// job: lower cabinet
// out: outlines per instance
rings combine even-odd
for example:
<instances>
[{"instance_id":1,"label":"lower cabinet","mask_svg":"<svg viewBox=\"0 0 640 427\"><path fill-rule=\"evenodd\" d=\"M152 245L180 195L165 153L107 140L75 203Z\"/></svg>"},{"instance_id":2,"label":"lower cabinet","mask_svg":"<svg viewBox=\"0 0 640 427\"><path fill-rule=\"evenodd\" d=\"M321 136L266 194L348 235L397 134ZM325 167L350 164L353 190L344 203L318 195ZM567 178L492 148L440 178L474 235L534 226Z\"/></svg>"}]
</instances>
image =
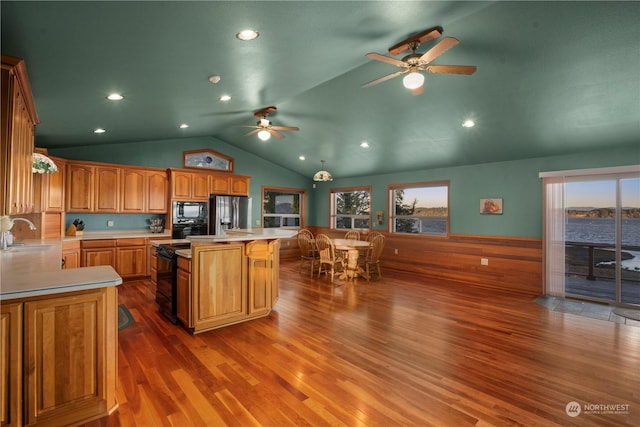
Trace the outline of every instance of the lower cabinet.
<instances>
[{"instance_id":1,"label":"lower cabinet","mask_svg":"<svg viewBox=\"0 0 640 427\"><path fill-rule=\"evenodd\" d=\"M279 240L272 241L255 241L247 243L231 243L198 245L192 244L192 259L178 257L177 293L178 317L193 333L197 333L269 315L278 295L278 279L279 259L276 251L279 247Z\"/></svg>"},{"instance_id":2,"label":"lower cabinet","mask_svg":"<svg viewBox=\"0 0 640 427\"><path fill-rule=\"evenodd\" d=\"M117 408L115 393L117 377L117 287L98 289L30 298L2 305L2 348L3 390L8 390L8 395L2 395L2 425L40 425L44 426L77 425L108 415Z\"/></svg>"},{"instance_id":3,"label":"lower cabinet","mask_svg":"<svg viewBox=\"0 0 640 427\"><path fill-rule=\"evenodd\" d=\"M23 426L21 401L22 391L22 367L23 363L22 342L22 303L3 302L0 306L0 383L2 389L2 401L0 411L0 426Z\"/></svg>"},{"instance_id":4,"label":"lower cabinet","mask_svg":"<svg viewBox=\"0 0 640 427\"><path fill-rule=\"evenodd\" d=\"M70 241L63 241L62 252L62 268L65 269L77 268L81 266L80 253L80 241L76 240Z\"/></svg>"},{"instance_id":5,"label":"lower cabinet","mask_svg":"<svg viewBox=\"0 0 640 427\"><path fill-rule=\"evenodd\" d=\"M147 258L148 250L146 238L125 238L121 239L111 239L81 240L81 266L84 267L104 265L111 265L123 279L146 276L147 274Z\"/></svg>"}]
</instances>

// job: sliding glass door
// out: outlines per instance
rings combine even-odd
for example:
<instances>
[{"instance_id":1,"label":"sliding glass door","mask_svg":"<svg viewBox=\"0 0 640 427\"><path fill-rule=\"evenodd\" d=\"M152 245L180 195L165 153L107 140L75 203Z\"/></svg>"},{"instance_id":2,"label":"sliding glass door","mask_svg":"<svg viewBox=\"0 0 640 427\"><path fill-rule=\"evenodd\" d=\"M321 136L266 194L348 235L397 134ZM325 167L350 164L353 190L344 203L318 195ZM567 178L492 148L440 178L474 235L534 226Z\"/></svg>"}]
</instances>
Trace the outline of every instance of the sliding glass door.
<instances>
[{"instance_id":1,"label":"sliding glass door","mask_svg":"<svg viewBox=\"0 0 640 427\"><path fill-rule=\"evenodd\" d=\"M599 170L583 171L565 171L565 175L554 174L550 177L544 177L545 191L545 281L548 294L573 297L620 304L640 305L640 173L615 173L610 169L605 169L606 174Z\"/></svg>"}]
</instances>

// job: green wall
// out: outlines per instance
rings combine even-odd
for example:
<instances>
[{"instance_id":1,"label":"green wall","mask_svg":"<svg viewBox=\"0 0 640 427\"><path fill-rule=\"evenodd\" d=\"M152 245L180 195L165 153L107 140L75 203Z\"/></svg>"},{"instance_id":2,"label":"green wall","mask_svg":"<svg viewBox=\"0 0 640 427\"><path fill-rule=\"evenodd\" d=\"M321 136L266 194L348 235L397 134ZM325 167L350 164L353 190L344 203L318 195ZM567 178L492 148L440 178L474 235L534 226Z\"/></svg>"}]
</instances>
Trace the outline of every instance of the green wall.
<instances>
[{"instance_id":1,"label":"green wall","mask_svg":"<svg viewBox=\"0 0 640 427\"><path fill-rule=\"evenodd\" d=\"M603 150L569 155L404 172L339 179L334 177L334 181L314 184L310 179L211 137L177 139L50 150L52 155L70 159L95 161L153 167L182 167L182 151L209 148L235 158L235 173L251 176L250 195L253 199L252 219L260 219L262 185L301 188L307 189L307 225L328 227L329 223L329 193L331 188L358 186L372 186L372 211L381 210L385 212L385 225L387 218L387 184L446 180L450 181L450 233L462 234L540 238L542 234L542 187L538 172L547 171L618 166L640 164L640 150L626 149ZM479 210L479 198L502 197L504 202L504 213L500 215L480 215ZM119 217L117 221L121 229L135 229L151 215L145 215L140 218L130 217ZM92 230L103 229L106 217L96 215ZM67 222L78 216L69 213ZM384 225L375 228L384 229Z\"/></svg>"}]
</instances>

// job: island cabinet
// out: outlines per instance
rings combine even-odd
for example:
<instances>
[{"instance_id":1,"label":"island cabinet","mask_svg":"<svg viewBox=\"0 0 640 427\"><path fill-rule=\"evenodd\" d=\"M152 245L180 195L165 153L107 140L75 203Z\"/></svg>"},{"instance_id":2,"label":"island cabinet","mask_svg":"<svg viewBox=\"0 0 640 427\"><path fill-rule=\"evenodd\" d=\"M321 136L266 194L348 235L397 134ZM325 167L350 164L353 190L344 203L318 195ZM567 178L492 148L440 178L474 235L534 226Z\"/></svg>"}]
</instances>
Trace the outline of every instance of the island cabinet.
<instances>
[{"instance_id":1,"label":"island cabinet","mask_svg":"<svg viewBox=\"0 0 640 427\"><path fill-rule=\"evenodd\" d=\"M279 240L263 240L244 243L192 244L192 259L178 257L177 288L178 317L194 334L265 316L269 314L278 297L278 278L279 260L277 254Z\"/></svg>"},{"instance_id":2,"label":"island cabinet","mask_svg":"<svg viewBox=\"0 0 640 427\"><path fill-rule=\"evenodd\" d=\"M20 299L1 306L2 314L0 326L2 330L2 382L3 392L1 416L1 426L39 425L46 426L77 425L108 415L117 408L115 392L117 376L117 287L103 288Z\"/></svg>"}]
</instances>

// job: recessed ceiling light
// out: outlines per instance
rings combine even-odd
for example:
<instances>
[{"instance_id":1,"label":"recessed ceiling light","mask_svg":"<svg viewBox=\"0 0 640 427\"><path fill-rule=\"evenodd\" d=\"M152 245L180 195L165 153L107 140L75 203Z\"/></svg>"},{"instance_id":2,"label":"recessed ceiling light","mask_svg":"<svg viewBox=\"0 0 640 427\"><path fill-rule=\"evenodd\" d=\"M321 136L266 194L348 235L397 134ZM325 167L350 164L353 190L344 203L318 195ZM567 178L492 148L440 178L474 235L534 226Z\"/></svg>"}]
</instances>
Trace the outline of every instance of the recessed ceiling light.
<instances>
[{"instance_id":1,"label":"recessed ceiling light","mask_svg":"<svg viewBox=\"0 0 640 427\"><path fill-rule=\"evenodd\" d=\"M259 35L258 31L248 29L247 30L243 30L236 34L236 38L243 41L250 41L256 39Z\"/></svg>"},{"instance_id":2,"label":"recessed ceiling light","mask_svg":"<svg viewBox=\"0 0 640 427\"><path fill-rule=\"evenodd\" d=\"M188 124L184 123L182 124L180 124L179 128L182 129L188 128L189 126Z\"/></svg>"},{"instance_id":3,"label":"recessed ceiling light","mask_svg":"<svg viewBox=\"0 0 640 427\"><path fill-rule=\"evenodd\" d=\"M221 96L220 96L219 100L223 102L227 102L227 101L231 100L231 96L226 94Z\"/></svg>"},{"instance_id":4,"label":"recessed ceiling light","mask_svg":"<svg viewBox=\"0 0 640 427\"><path fill-rule=\"evenodd\" d=\"M102 128L98 128L94 130L94 133L98 134L105 133L106 131L106 130Z\"/></svg>"},{"instance_id":5,"label":"recessed ceiling light","mask_svg":"<svg viewBox=\"0 0 640 427\"><path fill-rule=\"evenodd\" d=\"M107 96L107 99L112 100L121 100L124 98L121 94L117 93L112 93Z\"/></svg>"},{"instance_id":6,"label":"recessed ceiling light","mask_svg":"<svg viewBox=\"0 0 640 427\"><path fill-rule=\"evenodd\" d=\"M462 126L468 128L474 127L475 123L473 120L468 119L463 122Z\"/></svg>"},{"instance_id":7,"label":"recessed ceiling light","mask_svg":"<svg viewBox=\"0 0 640 427\"><path fill-rule=\"evenodd\" d=\"M369 148L369 145L367 141L363 141L362 143L361 141L360 147L365 148Z\"/></svg>"},{"instance_id":8,"label":"recessed ceiling light","mask_svg":"<svg viewBox=\"0 0 640 427\"><path fill-rule=\"evenodd\" d=\"M304 161L305 160L305 156L301 156L303 155L299 156L299 160Z\"/></svg>"},{"instance_id":9,"label":"recessed ceiling light","mask_svg":"<svg viewBox=\"0 0 640 427\"><path fill-rule=\"evenodd\" d=\"M208 79L212 84L216 84L220 82L221 78L219 75L213 75L208 78Z\"/></svg>"}]
</instances>

